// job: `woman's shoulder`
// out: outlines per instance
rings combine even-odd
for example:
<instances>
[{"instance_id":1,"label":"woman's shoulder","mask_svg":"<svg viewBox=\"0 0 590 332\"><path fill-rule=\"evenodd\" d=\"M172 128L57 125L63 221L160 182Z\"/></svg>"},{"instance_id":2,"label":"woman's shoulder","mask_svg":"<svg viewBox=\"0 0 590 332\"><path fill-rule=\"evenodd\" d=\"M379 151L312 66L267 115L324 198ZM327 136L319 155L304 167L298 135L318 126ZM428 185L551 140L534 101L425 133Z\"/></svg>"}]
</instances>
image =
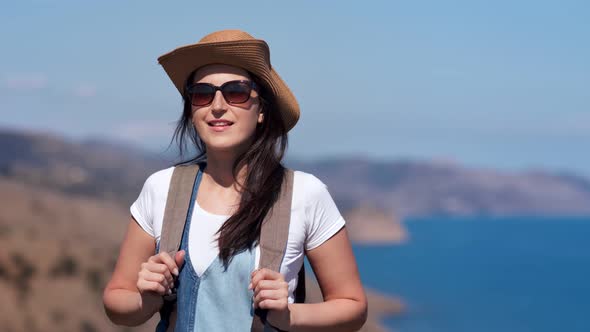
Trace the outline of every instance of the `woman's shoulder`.
<instances>
[{"instance_id":1,"label":"woman's shoulder","mask_svg":"<svg viewBox=\"0 0 590 332\"><path fill-rule=\"evenodd\" d=\"M293 170L294 174L293 195L295 196L295 200L303 203L307 205L318 201L322 201L330 197L328 190L328 186L314 174L298 170Z\"/></svg>"},{"instance_id":2,"label":"woman's shoulder","mask_svg":"<svg viewBox=\"0 0 590 332\"><path fill-rule=\"evenodd\" d=\"M302 211L304 223L299 224L305 226L306 250L310 250L320 245L328 239L340 229L345 223L336 205L334 200L328 190L328 186L314 174L295 170L294 178L292 208L296 211Z\"/></svg>"},{"instance_id":3,"label":"woman's shoulder","mask_svg":"<svg viewBox=\"0 0 590 332\"><path fill-rule=\"evenodd\" d=\"M326 187L325 183L313 174L303 171L297 170L293 170L294 176L294 188L296 186L305 188L308 190L317 189L321 189Z\"/></svg>"},{"instance_id":4,"label":"woman's shoulder","mask_svg":"<svg viewBox=\"0 0 590 332\"><path fill-rule=\"evenodd\" d=\"M169 185L175 166L170 166L170 167L158 170L150 174L145 181L144 187L148 187L151 189L160 189L163 187L169 187Z\"/></svg>"}]
</instances>

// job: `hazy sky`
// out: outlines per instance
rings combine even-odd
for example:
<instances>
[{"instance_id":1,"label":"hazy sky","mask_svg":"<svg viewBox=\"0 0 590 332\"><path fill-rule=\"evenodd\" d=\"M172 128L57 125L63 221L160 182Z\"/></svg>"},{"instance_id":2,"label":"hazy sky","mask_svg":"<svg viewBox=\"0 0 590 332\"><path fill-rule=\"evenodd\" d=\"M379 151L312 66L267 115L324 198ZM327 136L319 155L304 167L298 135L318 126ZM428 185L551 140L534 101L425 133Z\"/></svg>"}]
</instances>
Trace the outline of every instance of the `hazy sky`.
<instances>
[{"instance_id":1,"label":"hazy sky","mask_svg":"<svg viewBox=\"0 0 590 332\"><path fill-rule=\"evenodd\" d=\"M155 59L176 47L196 42L207 33L224 28L240 28L270 43L272 64L293 90L301 105L302 117L290 136L290 156L304 158L351 155L390 159L409 158L452 160L469 165L515 169L534 167L569 170L590 174L590 1L381 1L185 1L21 1L0 1L0 126L50 131L73 137L101 137L132 142L151 149L162 149L170 140L173 124L181 112L181 98Z\"/></svg>"}]
</instances>

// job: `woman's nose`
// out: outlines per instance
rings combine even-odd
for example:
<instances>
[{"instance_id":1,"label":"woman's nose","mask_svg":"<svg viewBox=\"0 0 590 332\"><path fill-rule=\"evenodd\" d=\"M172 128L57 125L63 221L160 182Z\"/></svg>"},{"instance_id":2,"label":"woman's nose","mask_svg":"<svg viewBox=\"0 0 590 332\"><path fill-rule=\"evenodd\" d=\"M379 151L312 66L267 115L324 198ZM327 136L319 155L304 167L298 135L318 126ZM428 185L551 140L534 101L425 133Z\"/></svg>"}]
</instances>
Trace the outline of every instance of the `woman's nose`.
<instances>
[{"instance_id":1,"label":"woman's nose","mask_svg":"<svg viewBox=\"0 0 590 332\"><path fill-rule=\"evenodd\" d=\"M211 105L213 110L224 110L227 108L227 104L223 96L222 92L218 90L218 91L215 92L214 98Z\"/></svg>"}]
</instances>

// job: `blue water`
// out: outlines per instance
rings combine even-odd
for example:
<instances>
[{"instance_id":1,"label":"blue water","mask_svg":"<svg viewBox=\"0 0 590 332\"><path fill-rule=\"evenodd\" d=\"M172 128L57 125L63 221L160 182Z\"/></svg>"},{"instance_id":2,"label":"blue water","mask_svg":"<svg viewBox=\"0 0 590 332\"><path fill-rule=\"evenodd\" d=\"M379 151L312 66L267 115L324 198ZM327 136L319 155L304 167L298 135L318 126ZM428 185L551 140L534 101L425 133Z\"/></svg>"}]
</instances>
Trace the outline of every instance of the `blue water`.
<instances>
[{"instance_id":1,"label":"blue water","mask_svg":"<svg viewBox=\"0 0 590 332\"><path fill-rule=\"evenodd\" d=\"M411 236L409 244L394 246L355 246L354 250L364 284L385 293L400 296L408 306L406 314L385 320L386 325L398 332L422 332L441 331L466 332L479 331L590 332L590 218L552 218L442 219L432 218L405 222Z\"/></svg>"}]
</instances>

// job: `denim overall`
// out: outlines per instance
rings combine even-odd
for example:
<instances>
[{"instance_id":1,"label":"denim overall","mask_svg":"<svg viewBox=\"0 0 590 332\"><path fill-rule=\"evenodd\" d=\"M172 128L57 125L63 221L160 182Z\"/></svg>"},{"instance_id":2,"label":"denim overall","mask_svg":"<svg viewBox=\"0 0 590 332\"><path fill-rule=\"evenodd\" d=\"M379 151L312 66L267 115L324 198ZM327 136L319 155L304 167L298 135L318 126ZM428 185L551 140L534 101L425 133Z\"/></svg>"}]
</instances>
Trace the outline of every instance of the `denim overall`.
<instances>
[{"instance_id":1,"label":"denim overall","mask_svg":"<svg viewBox=\"0 0 590 332\"><path fill-rule=\"evenodd\" d=\"M203 170L199 169L194 184L181 242L180 249L185 251L185 261L179 272L177 294L177 313L175 331L207 332L224 331L250 331L254 312L252 307L253 299L253 291L248 289L250 274L255 268L255 257L254 250L245 250L234 256L226 270L218 255L201 276L198 276L193 267L188 248L188 241L193 209L202 175ZM165 331L168 325L167 318L163 317L157 327L156 332Z\"/></svg>"}]
</instances>

